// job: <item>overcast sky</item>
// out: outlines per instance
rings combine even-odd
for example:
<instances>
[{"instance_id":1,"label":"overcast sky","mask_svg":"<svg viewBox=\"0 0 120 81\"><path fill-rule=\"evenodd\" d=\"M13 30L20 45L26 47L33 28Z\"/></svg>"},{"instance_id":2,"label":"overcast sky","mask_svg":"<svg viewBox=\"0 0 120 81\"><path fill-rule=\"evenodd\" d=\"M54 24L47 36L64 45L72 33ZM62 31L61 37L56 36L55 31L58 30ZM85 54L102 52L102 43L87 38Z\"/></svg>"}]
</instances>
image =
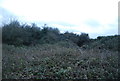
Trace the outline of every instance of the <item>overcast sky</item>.
<instances>
[{"instance_id":1,"label":"overcast sky","mask_svg":"<svg viewBox=\"0 0 120 81\"><path fill-rule=\"evenodd\" d=\"M23 22L34 23L38 24L38 26L41 26L46 23L47 25L52 27L56 27L62 32L66 31L73 32L79 34L82 32L88 33L91 38L96 38L97 36L104 35L104 36L109 35L113 35L118 34L118 1L120 0L0 0L0 24L4 22L7 22L9 18L13 18L18 19L18 20Z\"/></svg>"}]
</instances>

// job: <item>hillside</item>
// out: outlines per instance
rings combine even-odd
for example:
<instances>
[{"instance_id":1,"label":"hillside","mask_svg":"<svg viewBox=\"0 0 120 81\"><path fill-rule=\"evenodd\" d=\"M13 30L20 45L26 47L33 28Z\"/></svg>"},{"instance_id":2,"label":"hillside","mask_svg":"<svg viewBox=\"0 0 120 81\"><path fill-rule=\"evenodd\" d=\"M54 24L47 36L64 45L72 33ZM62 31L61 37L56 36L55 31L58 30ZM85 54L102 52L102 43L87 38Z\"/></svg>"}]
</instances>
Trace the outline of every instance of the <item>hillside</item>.
<instances>
[{"instance_id":1,"label":"hillside","mask_svg":"<svg viewBox=\"0 0 120 81\"><path fill-rule=\"evenodd\" d=\"M2 78L5 79L117 79L119 78L118 73L118 68L119 70L118 64L118 60L119 42L120 37L119 35L109 36L100 36L96 39L91 39L89 38L89 34L83 33L80 35L75 34L70 32L60 33L58 29L56 28L49 27L45 25L42 27L44 28L38 27L34 24L30 25L25 25L27 24L20 25L18 21L15 21L8 24L4 25L2 29L3 29L2 34L3 42L2 63Z\"/></svg>"},{"instance_id":2,"label":"hillside","mask_svg":"<svg viewBox=\"0 0 120 81\"><path fill-rule=\"evenodd\" d=\"M87 44L85 44L81 47L84 49L84 48L87 49L95 48L100 49L107 50L116 51L120 51L120 46L119 48L120 44L120 35L116 35L112 36L98 36L97 39L90 39L91 42Z\"/></svg>"}]
</instances>

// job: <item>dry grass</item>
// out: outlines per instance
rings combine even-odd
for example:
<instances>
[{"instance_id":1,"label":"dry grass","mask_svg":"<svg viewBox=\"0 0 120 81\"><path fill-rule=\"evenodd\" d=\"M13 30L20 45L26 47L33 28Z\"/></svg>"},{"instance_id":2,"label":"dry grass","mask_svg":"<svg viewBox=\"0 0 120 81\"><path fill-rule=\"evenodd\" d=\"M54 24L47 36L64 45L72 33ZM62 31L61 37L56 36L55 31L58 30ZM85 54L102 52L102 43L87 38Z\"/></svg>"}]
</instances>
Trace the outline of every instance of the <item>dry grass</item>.
<instances>
[{"instance_id":1,"label":"dry grass","mask_svg":"<svg viewBox=\"0 0 120 81\"><path fill-rule=\"evenodd\" d=\"M95 49L87 50L83 50L78 47L74 45L72 46L73 45L64 46L60 43L61 44L55 44L51 45L49 44L39 45L32 47L16 47L9 45L3 45L3 73L2 75L3 79L32 79L30 78L39 79L61 79L61 78L64 79L113 79L118 78L118 55L117 57L118 52L114 52L107 50L100 50L93 48Z\"/></svg>"}]
</instances>

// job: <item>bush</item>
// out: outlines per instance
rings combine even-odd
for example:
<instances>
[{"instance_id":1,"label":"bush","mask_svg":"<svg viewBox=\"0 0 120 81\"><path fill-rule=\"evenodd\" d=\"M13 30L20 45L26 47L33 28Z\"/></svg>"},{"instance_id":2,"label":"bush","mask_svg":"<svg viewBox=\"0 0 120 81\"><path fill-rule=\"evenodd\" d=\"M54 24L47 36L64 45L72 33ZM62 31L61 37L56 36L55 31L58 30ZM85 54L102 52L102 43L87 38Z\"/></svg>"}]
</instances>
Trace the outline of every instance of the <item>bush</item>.
<instances>
[{"instance_id":1,"label":"bush","mask_svg":"<svg viewBox=\"0 0 120 81\"><path fill-rule=\"evenodd\" d=\"M80 45L80 47L85 44L89 42L89 35L85 33L81 33L81 35L79 37L79 41L77 43L79 47Z\"/></svg>"},{"instance_id":2,"label":"bush","mask_svg":"<svg viewBox=\"0 0 120 81\"><path fill-rule=\"evenodd\" d=\"M33 23L32 25L25 25L27 24L20 25L18 21L12 21L11 23L7 24L6 24L1 28L3 28L2 33L3 33L2 35L3 39L3 43L5 43L11 45L20 46L25 45L29 46L27 45L34 45L44 43L54 43L60 40L60 36L59 31L57 28L45 27L44 26L42 30L41 28L36 26L37 25Z\"/></svg>"},{"instance_id":3,"label":"bush","mask_svg":"<svg viewBox=\"0 0 120 81\"><path fill-rule=\"evenodd\" d=\"M119 41L120 43L120 35L115 35L113 36L103 36L105 37L101 36L103 37L99 36L97 39L93 39L95 40L89 43L89 48L94 48L105 49L115 51L120 51L119 47L120 45Z\"/></svg>"},{"instance_id":4,"label":"bush","mask_svg":"<svg viewBox=\"0 0 120 81\"><path fill-rule=\"evenodd\" d=\"M77 35L73 33L71 33L67 31L67 33L66 31L63 35L65 39L65 40L69 40L72 41L72 42L77 44L77 43L79 39L79 35Z\"/></svg>"}]
</instances>

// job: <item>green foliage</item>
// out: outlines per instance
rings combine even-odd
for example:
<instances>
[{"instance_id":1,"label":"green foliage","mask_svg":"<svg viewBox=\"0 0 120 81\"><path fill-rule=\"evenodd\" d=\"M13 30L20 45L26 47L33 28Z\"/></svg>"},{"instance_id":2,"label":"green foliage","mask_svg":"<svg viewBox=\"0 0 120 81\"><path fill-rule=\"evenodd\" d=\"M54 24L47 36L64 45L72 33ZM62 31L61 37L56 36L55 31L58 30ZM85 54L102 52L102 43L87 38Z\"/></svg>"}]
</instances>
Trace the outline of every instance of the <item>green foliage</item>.
<instances>
[{"instance_id":1,"label":"green foliage","mask_svg":"<svg viewBox=\"0 0 120 81\"><path fill-rule=\"evenodd\" d=\"M31 46L16 47L13 45L4 45L3 43L3 47L2 72L2 78L5 79L117 79L118 77L118 68L119 70L118 63L118 53L116 52L112 52L105 50L102 53L98 52L94 52L97 50L87 50L82 52L84 53L81 53L77 46L72 45L74 46L69 45L69 43L65 42L66 44L68 47L61 45L64 42L60 42L60 44L41 44L43 45ZM103 57L100 56L103 55Z\"/></svg>"},{"instance_id":2,"label":"green foliage","mask_svg":"<svg viewBox=\"0 0 120 81\"><path fill-rule=\"evenodd\" d=\"M52 44L62 41L70 42L75 44L79 46L80 47L84 45L88 44L87 48L94 48L98 47L99 48L103 48L116 51L116 50L120 50L119 48L120 44L118 42L120 41L120 37L119 35L111 36L100 36L96 38L98 39L90 39L88 34L86 33L81 33L81 35L78 35L71 32L70 34L70 32L60 33L58 29L56 28L49 27L45 24L42 28L37 26L35 23L30 24L32 25L22 24L22 25L17 21L13 21L8 24L5 24L2 28L2 42L6 44L18 46L22 46L24 45L29 46L29 45L46 44Z\"/></svg>"},{"instance_id":3,"label":"green foliage","mask_svg":"<svg viewBox=\"0 0 120 81\"><path fill-rule=\"evenodd\" d=\"M46 26L46 23L42 28L42 29L35 24L33 22L32 25L29 25L25 24L21 25L18 21L13 21L8 24L6 24L2 27L3 29L2 34L3 32L2 38L3 36L3 43L7 43L6 44L18 46L27 45L27 46L32 45L43 44L47 43L51 44L56 43L60 41L67 41L71 42L70 41L74 43L79 45L84 43L88 40L87 36L88 38L88 34L84 34L84 33L80 35L80 36L73 33L67 32L66 32L63 34L61 34L57 28L54 28Z\"/></svg>"},{"instance_id":4,"label":"green foliage","mask_svg":"<svg viewBox=\"0 0 120 81\"><path fill-rule=\"evenodd\" d=\"M105 50L106 49L107 50L116 51L120 51L120 46L119 48L120 44L119 41L120 43L120 35L115 35L113 36L100 36L96 38L98 39L90 39L90 42L89 43L84 45L85 46L81 46L84 48L89 49L95 48Z\"/></svg>"},{"instance_id":5,"label":"green foliage","mask_svg":"<svg viewBox=\"0 0 120 81\"><path fill-rule=\"evenodd\" d=\"M40 41L41 44L48 43L55 43L59 41L60 37L59 30L56 28L47 27L43 27L42 31L41 29L42 39L41 37Z\"/></svg>"},{"instance_id":6,"label":"green foliage","mask_svg":"<svg viewBox=\"0 0 120 81\"><path fill-rule=\"evenodd\" d=\"M67 32L64 33L64 35L65 39L69 40L77 44L77 43L79 39L79 35L77 35L73 33L71 33L67 31Z\"/></svg>"},{"instance_id":7,"label":"green foliage","mask_svg":"<svg viewBox=\"0 0 120 81\"><path fill-rule=\"evenodd\" d=\"M96 39L89 39L89 35L85 33L80 34L82 35L77 35L73 33L67 32L63 33L65 34L60 33L58 29L57 28L47 27L45 23L42 29L35 24L29 25L25 24L21 25L18 21L14 21L8 24L7 24L2 27L3 47L3 52L2 66L3 64L2 71L2 75L3 79L117 79L118 77L118 68L119 70L118 63L118 54L117 50L119 50L120 43L120 37L119 35L111 36L100 36ZM90 49L83 50L80 48L85 47L85 46ZM114 50L115 51L110 51L110 50Z\"/></svg>"},{"instance_id":8,"label":"green foliage","mask_svg":"<svg viewBox=\"0 0 120 81\"><path fill-rule=\"evenodd\" d=\"M53 43L58 41L59 39L59 30L57 28L45 27L42 29L39 28L41 27L37 27L36 24L33 23L30 27L30 25L25 25L27 24L20 25L18 21L13 21L9 24L7 24L3 26L2 31L3 35L2 33L3 40L3 44L4 43L17 46L28 45L34 45L44 43Z\"/></svg>"},{"instance_id":9,"label":"green foliage","mask_svg":"<svg viewBox=\"0 0 120 81\"><path fill-rule=\"evenodd\" d=\"M11 22L11 23L7 25L4 25L3 29L2 27L2 35L3 43L13 44L18 45L23 43L21 42L23 42L20 38L23 33L22 32L22 28L21 30L19 22L15 21Z\"/></svg>"},{"instance_id":10,"label":"green foliage","mask_svg":"<svg viewBox=\"0 0 120 81\"><path fill-rule=\"evenodd\" d=\"M78 46L81 46L89 42L89 35L85 33L81 33L81 35L79 37L79 41L77 42Z\"/></svg>"}]
</instances>

